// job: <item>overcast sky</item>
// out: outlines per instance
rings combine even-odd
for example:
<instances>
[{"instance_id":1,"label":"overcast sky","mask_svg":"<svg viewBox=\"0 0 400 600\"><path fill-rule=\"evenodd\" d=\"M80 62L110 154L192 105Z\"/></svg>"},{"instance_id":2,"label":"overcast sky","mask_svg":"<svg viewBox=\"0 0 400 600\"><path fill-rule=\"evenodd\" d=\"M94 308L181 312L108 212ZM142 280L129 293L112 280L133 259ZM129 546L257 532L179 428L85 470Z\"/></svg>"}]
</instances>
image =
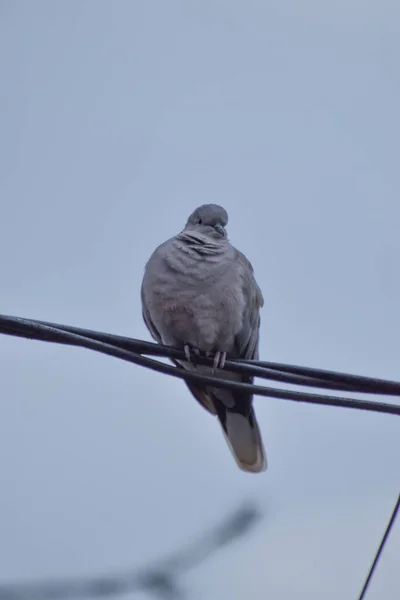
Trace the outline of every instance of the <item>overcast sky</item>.
<instances>
[{"instance_id":1,"label":"overcast sky","mask_svg":"<svg viewBox=\"0 0 400 600\"><path fill-rule=\"evenodd\" d=\"M140 285L145 263L155 246L181 230L190 212L200 203L217 202L229 210L229 239L250 258L264 294L260 354L266 359L400 380L400 235L399 4L393 0L320 2L315 0L202 0L198 2L150 0L0 0L0 199L1 313L46 320L150 339L141 318ZM237 469L215 420L192 399L182 382L90 351L1 336L0 341L1 386L0 427L0 582L97 573L144 565L195 538L246 499L254 500L266 516L252 537L233 545L184 579L191 598L213 600L356 599L399 490L400 420L389 416L257 398L255 404L269 459L269 471L255 477ZM367 600L399 599L400 523L396 524Z\"/></svg>"}]
</instances>

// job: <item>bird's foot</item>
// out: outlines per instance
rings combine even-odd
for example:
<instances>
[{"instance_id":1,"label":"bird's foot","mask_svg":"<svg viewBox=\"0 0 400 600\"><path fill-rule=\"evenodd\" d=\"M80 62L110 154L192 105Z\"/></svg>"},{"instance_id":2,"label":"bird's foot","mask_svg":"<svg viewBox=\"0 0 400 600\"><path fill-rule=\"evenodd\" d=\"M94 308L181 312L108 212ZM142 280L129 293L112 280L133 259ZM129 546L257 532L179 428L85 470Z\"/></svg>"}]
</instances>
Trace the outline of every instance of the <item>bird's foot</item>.
<instances>
[{"instance_id":1,"label":"bird's foot","mask_svg":"<svg viewBox=\"0 0 400 600\"><path fill-rule=\"evenodd\" d=\"M226 357L226 352L217 351L214 353L209 353L208 356L211 358L213 354L214 354L213 359L213 368L212 373L214 374L217 369L223 369L225 365Z\"/></svg>"},{"instance_id":2,"label":"bird's foot","mask_svg":"<svg viewBox=\"0 0 400 600\"><path fill-rule=\"evenodd\" d=\"M184 347L184 351L187 361L193 365L195 368L197 364L196 357L200 356L200 351L196 348L192 347L185 343Z\"/></svg>"}]
</instances>

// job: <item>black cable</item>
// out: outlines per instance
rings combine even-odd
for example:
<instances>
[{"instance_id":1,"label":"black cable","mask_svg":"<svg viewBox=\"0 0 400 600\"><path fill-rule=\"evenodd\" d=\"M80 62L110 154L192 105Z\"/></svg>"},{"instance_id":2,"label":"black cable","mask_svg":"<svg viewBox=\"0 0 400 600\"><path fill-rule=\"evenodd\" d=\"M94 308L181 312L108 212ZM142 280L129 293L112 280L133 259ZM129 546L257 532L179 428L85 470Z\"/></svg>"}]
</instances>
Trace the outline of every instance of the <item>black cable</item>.
<instances>
[{"instance_id":1,"label":"black cable","mask_svg":"<svg viewBox=\"0 0 400 600\"><path fill-rule=\"evenodd\" d=\"M296 385L304 385L312 387L325 387L329 389L340 389L344 391L351 391L400 396L400 383L374 378L358 376L330 371L263 361L237 360L225 362L232 370L270 379L274 379ZM0 333L58 343L74 345L72 341L57 339L56 330L68 332L113 345L122 349L149 355L166 356L173 358L184 358L182 351L168 347L127 337L41 321L0 315ZM50 327L55 331L47 335L40 331L40 326ZM199 358L199 364L212 364L210 359Z\"/></svg>"},{"instance_id":2,"label":"black cable","mask_svg":"<svg viewBox=\"0 0 400 600\"><path fill-rule=\"evenodd\" d=\"M388 523L384 534L371 566L366 579L360 595L357 600L363 600L368 588L376 567L383 551L385 545L395 521L400 507L400 494L399 494L390 519Z\"/></svg>"},{"instance_id":3,"label":"black cable","mask_svg":"<svg viewBox=\"0 0 400 600\"><path fill-rule=\"evenodd\" d=\"M400 405L285 390L227 380L180 369L142 355L158 356L184 360L186 355L180 350L126 337L40 321L0 315L0 333L20 337L87 348L108 355L166 374L183 379L232 390L246 390L258 395L316 404L335 406L400 415ZM262 361L227 360L225 369L265 379L276 380L294 385L363 393L400 396L400 383L396 382L329 371ZM32 595L23 595L19 592L3 586L0 590L0 600L42 600L68 597L63 594L61 588L48 583L43 587L30 588ZM146 575L148 588L163 598L176 598L181 597L176 585L164 571L157 571ZM90 582L90 589L84 584L85 593L94 596L108 596L134 589L130 583L127 588L113 578L101 578ZM363 600L374 571L396 517L400 504L400 494L360 596L358 600ZM74 584L69 584L69 597L77 597L75 591L82 595L82 587L76 589ZM198 363L211 366L211 358L198 357Z\"/></svg>"},{"instance_id":4,"label":"black cable","mask_svg":"<svg viewBox=\"0 0 400 600\"><path fill-rule=\"evenodd\" d=\"M162 362L142 356L142 354L150 354L185 359L184 353L179 350L151 343L109 334L38 321L0 315L0 332L9 335L86 348L125 360L174 377L232 390L245 390L257 395L284 399L292 401L333 406L400 415L400 405L391 404L361 399L354 399L279 389L228 380L173 367ZM338 387L343 391L361 391L367 393L390 395L400 395L400 383L396 382L305 368L259 361L227 360L225 368L237 372L268 379L277 378L296 385L319 387ZM211 366L212 360L200 357L197 362Z\"/></svg>"}]
</instances>

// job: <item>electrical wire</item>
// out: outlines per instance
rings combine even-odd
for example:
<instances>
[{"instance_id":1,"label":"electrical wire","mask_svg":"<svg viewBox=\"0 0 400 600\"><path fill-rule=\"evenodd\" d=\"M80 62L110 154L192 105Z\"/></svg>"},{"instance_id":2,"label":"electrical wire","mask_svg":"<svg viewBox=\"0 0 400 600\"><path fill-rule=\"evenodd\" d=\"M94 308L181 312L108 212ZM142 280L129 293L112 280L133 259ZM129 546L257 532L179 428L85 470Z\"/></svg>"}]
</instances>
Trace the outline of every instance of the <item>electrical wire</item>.
<instances>
[{"instance_id":1,"label":"electrical wire","mask_svg":"<svg viewBox=\"0 0 400 600\"><path fill-rule=\"evenodd\" d=\"M369 571L360 595L357 600L362 600L364 599L375 570L383 551L391 530L394 524L400 508L400 493L396 502L391 516L386 528L382 539L373 561Z\"/></svg>"},{"instance_id":2,"label":"electrical wire","mask_svg":"<svg viewBox=\"0 0 400 600\"><path fill-rule=\"evenodd\" d=\"M171 366L147 356L154 356L185 360L185 354L177 349L122 336L30 319L0 315L0 334L86 348L182 379L232 390L245 390L257 395L293 401L348 408L400 415L400 405L372 401L278 389L205 375ZM140 576L130 574L75 581L0 587L0 600L60 600L85 596L104 597L145 588L164 600L184 598L171 573L186 564L186 569L203 560L214 549L233 538L231 523L215 536L208 537L208 545L194 545L191 553L187 551L168 563L168 569L148 570ZM255 360L226 360L225 369L247 376L282 382L290 385L311 387L332 390L392 396L400 396L400 382L385 380L305 367ZM358 600L363 600L400 507L400 494L398 499ZM241 524L235 535L247 529L255 513L250 511L241 514ZM200 365L212 366L212 360L201 356L195 358Z\"/></svg>"},{"instance_id":3,"label":"electrical wire","mask_svg":"<svg viewBox=\"0 0 400 600\"><path fill-rule=\"evenodd\" d=\"M86 348L133 363L143 366L150 369L182 379L232 390L243 390L258 395L293 401L363 410L389 414L400 415L400 404L392 404L362 399L286 390L224 379L178 368L147 356L167 357L184 360L185 356L181 350L126 337L40 321L0 315L0 333L8 335ZM226 360L225 369L248 376L283 382L293 385L360 393L400 396L400 383L396 382L329 371L262 361L236 360ZM197 358L199 364L211 366L212 360L201 356Z\"/></svg>"}]
</instances>

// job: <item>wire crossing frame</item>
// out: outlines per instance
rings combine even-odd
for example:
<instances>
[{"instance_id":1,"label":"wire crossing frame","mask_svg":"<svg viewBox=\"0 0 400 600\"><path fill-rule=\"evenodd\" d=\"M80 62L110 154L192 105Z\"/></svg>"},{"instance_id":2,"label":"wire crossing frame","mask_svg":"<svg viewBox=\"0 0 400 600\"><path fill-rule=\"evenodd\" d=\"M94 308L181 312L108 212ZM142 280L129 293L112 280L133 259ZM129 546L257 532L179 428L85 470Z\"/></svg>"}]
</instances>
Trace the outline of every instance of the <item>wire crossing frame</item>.
<instances>
[{"instance_id":1,"label":"wire crossing frame","mask_svg":"<svg viewBox=\"0 0 400 600\"><path fill-rule=\"evenodd\" d=\"M359 596L357 600L364 600L370 583L384 548L399 511L400 507L400 494L399 494L390 518L386 528L380 544L370 568L363 587Z\"/></svg>"},{"instance_id":2,"label":"wire crossing frame","mask_svg":"<svg viewBox=\"0 0 400 600\"><path fill-rule=\"evenodd\" d=\"M147 356L158 356L186 360L183 351L153 343L116 335L36 320L0 315L0 333L13 336L86 348L136 364L174 377L227 389L247 391L257 395L293 401L400 415L400 404L391 404L378 401L302 392L233 381L209 375L204 375L171 366ZM263 361L245 360L234 360L225 361L225 369L249 376L301 386L346 392L350 392L400 397L400 382L391 381L330 371ZM196 357L198 364L212 366L212 360L202 357Z\"/></svg>"},{"instance_id":3,"label":"wire crossing frame","mask_svg":"<svg viewBox=\"0 0 400 600\"><path fill-rule=\"evenodd\" d=\"M132 338L36 320L0 315L0 333L13 336L86 348L166 374L186 380L233 390L244 390L257 395L292 401L363 410L396 415L400 415L400 405L378 401L295 391L227 380L220 377L205 375L168 365L149 356L165 357L185 360L184 351ZM291 385L347 392L400 397L400 382L391 381L330 371L263 361L228 359L225 363L225 370L240 373L247 376L285 383ZM400 494L364 584L359 600L363 600L382 552L398 513L400 505ZM0 587L0 600L28 597L8 587ZM212 360L201 356L195 358L200 365L212 366ZM69 594L57 596L56 589L49 588L45 597L73 597ZM102 590L100 595L113 595L120 592L112 586L107 590ZM172 590L163 579L167 596Z\"/></svg>"}]
</instances>

